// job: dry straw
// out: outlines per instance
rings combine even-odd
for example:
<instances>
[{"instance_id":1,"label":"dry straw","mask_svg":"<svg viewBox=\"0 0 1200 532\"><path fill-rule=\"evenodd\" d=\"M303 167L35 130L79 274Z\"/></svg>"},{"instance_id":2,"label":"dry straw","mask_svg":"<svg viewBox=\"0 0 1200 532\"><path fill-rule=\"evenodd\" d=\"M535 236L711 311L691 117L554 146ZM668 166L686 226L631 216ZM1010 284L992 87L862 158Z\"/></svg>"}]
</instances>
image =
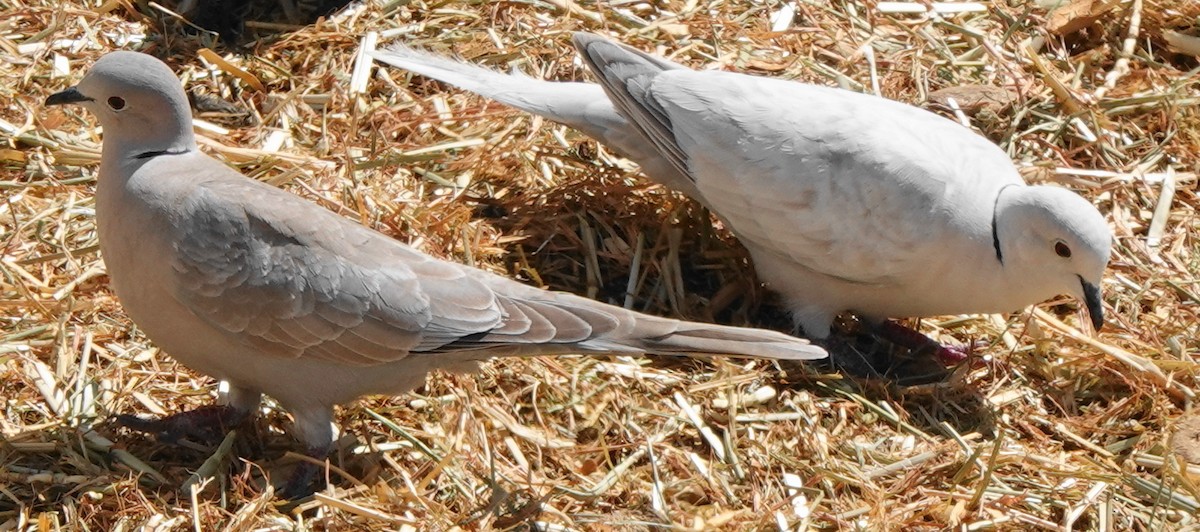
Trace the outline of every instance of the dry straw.
<instances>
[{"instance_id":1,"label":"dry straw","mask_svg":"<svg viewBox=\"0 0 1200 532\"><path fill-rule=\"evenodd\" d=\"M1197 370L1196 164L1200 157L1197 75L1200 4L1186 0L1109 0L941 2L664 0L660 1L369 1L306 25L307 3L250 1L240 48L191 28L181 12L203 26L230 14L200 2L0 0L0 247L0 530L506 529L532 526L550 530L680 529L1059 530L1196 529L1200 497L1195 466L1197 427L1191 419ZM630 165L576 132L397 70L372 68L362 49L398 41L541 78L586 79L569 46L569 31L596 31L698 68L740 71L849 88L940 109L1002 144L1032 182L1059 182L1091 198L1109 217L1118 240L1105 288L1111 320L1102 335L1083 333L1074 301L1053 301L1012 316L965 316L924 320L922 329L949 342L987 341L986 363L933 384L910 386L758 362L567 358L499 361L477 375L434 374L415 395L370 398L339 410L342 440L330 474L334 487L296 508L278 507L260 481L294 463L285 414L267 407L263 422L214 448L171 447L115 429L104 421L114 412L165 413L209 403L216 384L161 355L129 321L108 289L97 251L92 195L100 138L83 112L42 108L44 96L73 82L106 50L136 47L169 60L196 95L204 148L243 170L432 253L525 280L666 315L787 327L767 294L756 286L743 249L697 205L640 178Z\"/></svg>"}]
</instances>

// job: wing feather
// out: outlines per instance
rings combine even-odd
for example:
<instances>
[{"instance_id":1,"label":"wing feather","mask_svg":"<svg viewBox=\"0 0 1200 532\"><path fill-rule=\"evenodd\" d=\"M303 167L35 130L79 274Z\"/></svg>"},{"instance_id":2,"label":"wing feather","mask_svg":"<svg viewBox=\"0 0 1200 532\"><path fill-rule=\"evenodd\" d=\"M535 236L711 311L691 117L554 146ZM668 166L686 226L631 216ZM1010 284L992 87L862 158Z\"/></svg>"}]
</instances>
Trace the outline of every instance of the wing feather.
<instances>
[{"instance_id":1,"label":"wing feather","mask_svg":"<svg viewBox=\"0 0 1200 532\"><path fill-rule=\"evenodd\" d=\"M202 319L264 353L285 357L313 357L350 364L365 365L396 361L413 351L449 344L464 337L485 333L501 325L503 316L494 290L470 278L461 267L434 260L384 236L277 189L239 177L203 183L189 196L180 214L189 220L175 247L172 259L176 278L175 295Z\"/></svg>"}]
</instances>

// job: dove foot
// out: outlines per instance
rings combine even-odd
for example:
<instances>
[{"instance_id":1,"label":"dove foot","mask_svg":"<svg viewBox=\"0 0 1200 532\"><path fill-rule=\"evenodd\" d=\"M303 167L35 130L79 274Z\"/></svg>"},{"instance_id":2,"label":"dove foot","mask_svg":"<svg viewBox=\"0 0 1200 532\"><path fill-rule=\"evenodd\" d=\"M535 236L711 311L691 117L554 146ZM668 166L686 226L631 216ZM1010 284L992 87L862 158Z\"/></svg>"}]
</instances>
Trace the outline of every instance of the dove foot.
<instances>
[{"instance_id":1,"label":"dove foot","mask_svg":"<svg viewBox=\"0 0 1200 532\"><path fill-rule=\"evenodd\" d=\"M834 369L846 375L869 380L881 379L903 386L926 384L944 380L948 373L945 365L940 361L934 359L928 351L924 352L919 356L895 356L896 346L875 335L848 335L836 334L821 340L817 343L831 354L827 363Z\"/></svg>"},{"instance_id":2,"label":"dove foot","mask_svg":"<svg viewBox=\"0 0 1200 532\"><path fill-rule=\"evenodd\" d=\"M975 343L967 347L957 346L945 346L919 332L889 320L885 321L873 328L876 335L883 339L901 347L909 349L915 352L931 352L936 359L949 366L958 364L969 358L976 347Z\"/></svg>"},{"instance_id":3,"label":"dove foot","mask_svg":"<svg viewBox=\"0 0 1200 532\"><path fill-rule=\"evenodd\" d=\"M116 415L115 420L118 425L136 431L155 435L158 441L175 445L185 438L192 439L202 443L211 445L219 442L229 430L238 426L246 419L248 412L226 405L211 405L155 419L128 414Z\"/></svg>"},{"instance_id":4,"label":"dove foot","mask_svg":"<svg viewBox=\"0 0 1200 532\"><path fill-rule=\"evenodd\" d=\"M974 345L966 346L947 346L939 345L938 349L934 352L935 357L947 365L956 365L970 358L975 346Z\"/></svg>"},{"instance_id":5,"label":"dove foot","mask_svg":"<svg viewBox=\"0 0 1200 532\"><path fill-rule=\"evenodd\" d=\"M308 497L316 491L324 488L326 481L324 475L320 474L324 468L321 464L312 461L304 460L299 462L285 483L280 489L279 493L282 498L290 501L294 501ZM323 448L309 448L305 454L310 457L323 461L327 458L330 450L327 446Z\"/></svg>"}]
</instances>

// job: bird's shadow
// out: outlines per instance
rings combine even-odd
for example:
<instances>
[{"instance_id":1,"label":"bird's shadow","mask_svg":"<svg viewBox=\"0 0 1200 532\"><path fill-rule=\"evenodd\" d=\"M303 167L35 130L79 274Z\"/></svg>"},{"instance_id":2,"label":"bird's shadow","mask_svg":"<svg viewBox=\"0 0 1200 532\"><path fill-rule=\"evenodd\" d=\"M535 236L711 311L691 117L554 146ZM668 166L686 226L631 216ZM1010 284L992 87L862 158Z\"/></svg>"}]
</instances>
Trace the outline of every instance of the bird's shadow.
<instances>
[{"instance_id":1,"label":"bird's shadow","mask_svg":"<svg viewBox=\"0 0 1200 532\"><path fill-rule=\"evenodd\" d=\"M296 461L286 458L288 451L297 449L299 444L286 432L292 424L282 412L272 410L269 414L252 417L229 429L232 433L232 446L222 455L219 449L220 442L231 433L215 434L212 440L200 440L186 437L174 442L160 441L156 436L123 427L113 416L96 425L93 429L114 442L114 448L124 451L155 468L163 477L159 482L149 477L141 480L142 487L155 490L159 496L169 499L176 496L190 496L179 491L202 464L216 457L220 462L212 478L198 494L203 497L217 497L230 491L241 491L248 496L262 491L270 481L277 485L285 479ZM116 457L109 457L110 467L115 470L123 469Z\"/></svg>"},{"instance_id":2,"label":"bird's shadow","mask_svg":"<svg viewBox=\"0 0 1200 532\"><path fill-rule=\"evenodd\" d=\"M184 41L194 41L194 45L236 52L268 40L279 38L333 14L350 4L352 0L164 0L156 7L142 1L129 4L138 10L138 14L150 21L156 37L172 46L189 46Z\"/></svg>"},{"instance_id":3,"label":"bird's shadow","mask_svg":"<svg viewBox=\"0 0 1200 532\"><path fill-rule=\"evenodd\" d=\"M286 414L276 408L265 414L253 417L206 442L187 436L177 441L160 441L156 436L123 427L113 416L98 421L86 429L62 426L44 429L38 434L23 434L20 438L35 441L59 441L59 452L35 456L24 452L16 461L0 454L0 463L70 476L85 472L91 473L92 480L74 485L51 484L40 490L31 482L29 496L21 500L28 505L53 508L88 491L111 491L130 478L138 490L165 501L191 498L191 494L185 488L198 470L203 469L215 459L218 467L208 470L209 479L202 481L196 497L213 500L235 494L247 501L273 486L277 494L303 459L295 457L299 443L291 436L292 423ZM334 451L330 456L330 463L353 478L347 479L336 474L330 475L332 484L345 487L372 480L380 469L381 452L352 452L360 443L353 434L346 434L336 442ZM110 450L84 444L87 449L79 448L84 430L96 432L112 443ZM86 456L91 463L82 468L69 467L69 456ZM154 473L134 471L138 468L129 461L134 460L152 468ZM232 446L222 451L220 444L228 436ZM0 512L4 510L4 498L0 498Z\"/></svg>"},{"instance_id":4,"label":"bird's shadow","mask_svg":"<svg viewBox=\"0 0 1200 532\"><path fill-rule=\"evenodd\" d=\"M902 410L902 420L926 433L943 435L977 433L987 438L994 434L996 414L994 406L966 376L977 360L969 359L954 367L947 367L929 353L913 352L882 343L870 336L849 338L824 345L830 352L830 358L807 364L785 361L780 363L786 371L781 380L784 388L802 389L819 396L844 400L849 397L876 403L885 402ZM831 372L838 377L831 380L826 378Z\"/></svg>"}]
</instances>

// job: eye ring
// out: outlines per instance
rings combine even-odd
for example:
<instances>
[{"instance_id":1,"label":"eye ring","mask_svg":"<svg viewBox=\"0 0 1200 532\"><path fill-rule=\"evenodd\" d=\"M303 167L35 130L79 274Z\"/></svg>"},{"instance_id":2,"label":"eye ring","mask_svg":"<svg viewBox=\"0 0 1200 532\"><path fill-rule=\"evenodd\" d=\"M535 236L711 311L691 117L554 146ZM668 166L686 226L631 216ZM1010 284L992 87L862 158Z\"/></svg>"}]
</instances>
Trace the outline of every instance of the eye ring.
<instances>
[{"instance_id":1,"label":"eye ring","mask_svg":"<svg viewBox=\"0 0 1200 532\"><path fill-rule=\"evenodd\" d=\"M126 101L122 98L114 96L108 98L106 102L110 108L114 111L119 111L123 110L126 106Z\"/></svg>"},{"instance_id":2,"label":"eye ring","mask_svg":"<svg viewBox=\"0 0 1200 532\"><path fill-rule=\"evenodd\" d=\"M1055 242L1054 248L1056 253L1059 257L1065 258L1069 258L1072 256L1072 252L1070 248L1066 243L1061 240Z\"/></svg>"}]
</instances>

